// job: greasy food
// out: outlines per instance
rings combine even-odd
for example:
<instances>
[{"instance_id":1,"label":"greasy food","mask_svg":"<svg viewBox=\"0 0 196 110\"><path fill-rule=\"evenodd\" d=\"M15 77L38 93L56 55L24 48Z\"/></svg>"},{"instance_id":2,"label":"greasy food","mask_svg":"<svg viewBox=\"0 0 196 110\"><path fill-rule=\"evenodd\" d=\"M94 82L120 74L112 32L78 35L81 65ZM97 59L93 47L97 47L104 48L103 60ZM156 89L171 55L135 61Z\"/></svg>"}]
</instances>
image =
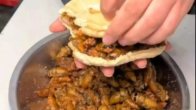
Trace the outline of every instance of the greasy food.
<instances>
[{"instance_id":1,"label":"greasy food","mask_svg":"<svg viewBox=\"0 0 196 110\"><path fill-rule=\"evenodd\" d=\"M76 68L74 62L71 51L68 46L64 46L57 55L55 61L55 66L48 71L48 76L50 80L47 86L40 90L36 91L37 95L44 98L47 98L48 102L48 109L51 110L163 110L166 106L169 99L168 93L166 89L156 80L156 72L152 64L149 63L147 68L142 70L138 69L131 63L126 64L116 67L115 73L113 77L109 78L105 77L97 67L89 66L82 70Z\"/></svg>"}]
</instances>

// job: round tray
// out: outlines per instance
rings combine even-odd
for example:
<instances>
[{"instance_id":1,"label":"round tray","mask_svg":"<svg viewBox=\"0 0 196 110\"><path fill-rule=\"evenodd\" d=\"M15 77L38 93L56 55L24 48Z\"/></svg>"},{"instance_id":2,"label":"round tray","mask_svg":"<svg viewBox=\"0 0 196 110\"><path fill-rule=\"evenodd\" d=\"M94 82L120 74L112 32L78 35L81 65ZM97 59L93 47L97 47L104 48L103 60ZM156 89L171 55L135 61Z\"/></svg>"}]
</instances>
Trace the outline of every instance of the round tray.
<instances>
[{"instance_id":1,"label":"round tray","mask_svg":"<svg viewBox=\"0 0 196 110\"><path fill-rule=\"evenodd\" d=\"M68 39L70 35L69 32L65 32L61 33L58 33L52 34L46 37L37 43L27 51L18 63L13 73L12 77L10 81L9 92L9 98L10 106L12 110L29 110L29 108L33 108L36 110L41 110L42 107L46 106L47 102L42 99L39 98L34 92L34 91L46 86L49 80L46 76L48 67L52 67L53 63L51 59L54 55L55 56L59 49L68 42ZM169 92L170 99L167 107L166 110L189 110L189 104L190 99L189 94L188 87L184 77L181 71L174 61L167 53L164 53L159 56L155 58L151 59L152 63L154 64L158 74L157 75L157 80L163 85L164 85Z\"/></svg>"}]
</instances>

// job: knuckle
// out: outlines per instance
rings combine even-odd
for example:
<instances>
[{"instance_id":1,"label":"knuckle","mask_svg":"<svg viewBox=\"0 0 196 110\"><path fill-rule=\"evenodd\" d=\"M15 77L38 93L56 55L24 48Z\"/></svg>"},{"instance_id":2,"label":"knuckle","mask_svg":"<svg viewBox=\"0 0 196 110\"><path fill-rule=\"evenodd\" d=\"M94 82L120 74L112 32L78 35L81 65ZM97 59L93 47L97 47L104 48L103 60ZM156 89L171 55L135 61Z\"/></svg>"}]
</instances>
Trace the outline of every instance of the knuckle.
<instances>
[{"instance_id":1,"label":"knuckle","mask_svg":"<svg viewBox=\"0 0 196 110\"><path fill-rule=\"evenodd\" d=\"M137 5L136 3L135 7L132 2L133 1L129 1L125 3L124 2L122 9L122 11L126 16L131 17L137 17L143 12L143 8L142 7Z\"/></svg>"},{"instance_id":2,"label":"knuckle","mask_svg":"<svg viewBox=\"0 0 196 110\"><path fill-rule=\"evenodd\" d=\"M158 20L154 19L150 19L146 20L146 24L145 22L146 27L148 27L148 29L156 29L159 25L159 24Z\"/></svg>"},{"instance_id":3,"label":"knuckle","mask_svg":"<svg viewBox=\"0 0 196 110\"><path fill-rule=\"evenodd\" d=\"M122 9L122 10L125 16L126 15L128 17L138 16L141 11L140 10L136 10L129 6L129 4L125 4ZM128 13L128 14L127 15L127 13Z\"/></svg>"}]
</instances>

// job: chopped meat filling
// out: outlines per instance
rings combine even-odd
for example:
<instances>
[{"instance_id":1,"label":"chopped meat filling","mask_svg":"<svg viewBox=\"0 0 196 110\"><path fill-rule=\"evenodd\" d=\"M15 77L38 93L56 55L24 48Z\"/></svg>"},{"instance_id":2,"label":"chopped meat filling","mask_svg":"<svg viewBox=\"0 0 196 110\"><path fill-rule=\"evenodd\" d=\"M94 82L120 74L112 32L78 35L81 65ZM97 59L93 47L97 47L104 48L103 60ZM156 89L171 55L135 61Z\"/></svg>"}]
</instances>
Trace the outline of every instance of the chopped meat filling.
<instances>
[{"instance_id":1,"label":"chopped meat filling","mask_svg":"<svg viewBox=\"0 0 196 110\"><path fill-rule=\"evenodd\" d=\"M103 73L96 67L89 66L82 70L77 69L74 65L74 61L72 55L67 46L61 49L55 62L56 63L55 67L51 68L48 73L50 80L47 86L41 90L36 91L37 95L44 98L47 98L48 102L48 109L51 110L162 110L166 107L168 99L169 99L167 91L160 83L156 81L156 74L152 64L148 64L148 66L146 69L140 70L134 68L132 63L130 63L116 67L114 76L110 78L104 77ZM109 51L110 52L115 50L106 49L105 52ZM89 45L95 45L92 41Z\"/></svg>"},{"instance_id":2,"label":"chopped meat filling","mask_svg":"<svg viewBox=\"0 0 196 110\"><path fill-rule=\"evenodd\" d=\"M150 45L140 44L136 44L132 46L121 46L117 43L110 45L105 45L103 44L101 39L97 38L90 37L83 35L82 36L78 36L75 38L71 38L71 40L74 46L81 52L91 56L97 57L101 57L105 59L114 59L131 51L133 52L134 51L142 50L146 49L163 45L163 43L156 45Z\"/></svg>"}]
</instances>

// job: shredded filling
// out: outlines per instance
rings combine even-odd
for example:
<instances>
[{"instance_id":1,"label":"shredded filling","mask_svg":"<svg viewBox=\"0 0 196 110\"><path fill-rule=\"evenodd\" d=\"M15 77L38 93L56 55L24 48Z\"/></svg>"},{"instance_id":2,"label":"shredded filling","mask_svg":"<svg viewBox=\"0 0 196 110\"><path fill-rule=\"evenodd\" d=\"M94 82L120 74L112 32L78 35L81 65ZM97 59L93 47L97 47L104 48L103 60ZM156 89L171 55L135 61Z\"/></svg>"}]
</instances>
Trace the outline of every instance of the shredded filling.
<instances>
[{"instance_id":1,"label":"shredded filling","mask_svg":"<svg viewBox=\"0 0 196 110\"><path fill-rule=\"evenodd\" d=\"M72 44L81 52L90 56L97 57L101 57L105 59L113 60L122 55L124 55L129 52L131 52L143 50L151 48L154 48L162 45L164 44L152 45L154 46L150 45L140 44L136 44L132 46L122 46L117 43L115 43L111 45L105 45L102 43L102 39L95 38L91 37L89 37L82 35L83 36L78 36L75 38L71 38Z\"/></svg>"},{"instance_id":2,"label":"shredded filling","mask_svg":"<svg viewBox=\"0 0 196 110\"><path fill-rule=\"evenodd\" d=\"M110 78L104 77L103 73L96 67L89 66L82 70L76 68L74 62L71 52L70 48L65 45L60 51L56 57L55 61L56 65L48 71L48 76L50 80L47 86L40 90L36 91L37 95L44 98L47 98L48 102L48 106L49 110L162 110L166 107L169 97L167 91L156 79L156 72L152 64L148 64L147 68L143 70L135 68L132 63L130 63L117 67L116 68L114 76Z\"/></svg>"},{"instance_id":3,"label":"shredded filling","mask_svg":"<svg viewBox=\"0 0 196 110\"><path fill-rule=\"evenodd\" d=\"M138 44L140 43L130 46L122 46L117 43L115 43L111 45L105 45L102 43L102 39L98 38L91 37L83 34L80 30L79 27L74 24L74 18L69 16L66 14L64 14L62 18L66 23L68 25L72 28L75 35L75 38L71 38L70 41L72 41L72 44L81 52L90 56L96 57L100 57L105 59L112 60L131 51L131 52L148 49L151 48L158 47L162 45L164 45L164 43L156 44L158 45L154 45Z\"/></svg>"}]
</instances>

